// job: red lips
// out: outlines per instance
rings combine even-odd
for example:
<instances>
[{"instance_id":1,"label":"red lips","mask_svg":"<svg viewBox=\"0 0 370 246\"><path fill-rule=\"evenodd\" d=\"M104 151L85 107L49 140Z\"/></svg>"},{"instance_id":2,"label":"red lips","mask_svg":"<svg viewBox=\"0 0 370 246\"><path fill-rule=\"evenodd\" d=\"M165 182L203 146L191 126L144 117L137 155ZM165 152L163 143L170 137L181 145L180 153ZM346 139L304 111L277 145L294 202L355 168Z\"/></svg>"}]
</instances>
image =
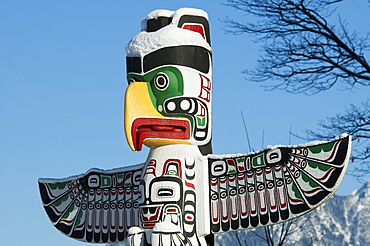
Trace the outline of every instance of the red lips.
<instances>
[{"instance_id":1,"label":"red lips","mask_svg":"<svg viewBox=\"0 0 370 246\"><path fill-rule=\"evenodd\" d=\"M190 139L190 125L188 120L168 118L138 118L133 121L131 130L131 134L135 150L140 151L142 148L143 140L148 139L186 140Z\"/></svg>"}]
</instances>

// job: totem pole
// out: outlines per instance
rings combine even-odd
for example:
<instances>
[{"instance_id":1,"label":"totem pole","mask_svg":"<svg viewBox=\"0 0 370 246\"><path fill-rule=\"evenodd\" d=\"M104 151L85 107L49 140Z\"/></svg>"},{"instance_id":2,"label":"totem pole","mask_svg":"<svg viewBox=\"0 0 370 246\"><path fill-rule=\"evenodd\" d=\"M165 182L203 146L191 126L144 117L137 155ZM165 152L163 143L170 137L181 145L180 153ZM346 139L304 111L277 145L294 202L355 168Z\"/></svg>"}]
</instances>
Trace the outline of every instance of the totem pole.
<instances>
[{"instance_id":1,"label":"totem pole","mask_svg":"<svg viewBox=\"0 0 370 246\"><path fill-rule=\"evenodd\" d=\"M344 175L348 162L352 139L345 134L331 142L313 142L295 146L270 146L260 151L247 154L212 155L211 141L212 59L208 16L203 10L183 8L176 11L158 10L151 12L142 23L142 31L127 44L127 78L129 85L125 94L124 127L129 147L139 152L144 144L151 149L146 162L138 165L108 170L92 169L84 174L63 179L39 179L39 186L43 204L47 214L55 227L68 236L85 242L102 243L125 241L130 245L213 245L211 234L270 225L293 219L315 209L331 197L338 187Z\"/></svg>"}]
</instances>

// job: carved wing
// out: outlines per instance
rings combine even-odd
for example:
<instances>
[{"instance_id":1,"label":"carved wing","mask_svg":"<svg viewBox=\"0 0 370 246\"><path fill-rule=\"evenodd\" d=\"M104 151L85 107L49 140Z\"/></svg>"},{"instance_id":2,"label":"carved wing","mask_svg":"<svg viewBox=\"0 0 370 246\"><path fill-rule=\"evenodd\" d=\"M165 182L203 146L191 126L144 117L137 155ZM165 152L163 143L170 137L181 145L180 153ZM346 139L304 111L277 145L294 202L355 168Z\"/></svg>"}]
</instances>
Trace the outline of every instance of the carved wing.
<instances>
[{"instance_id":1,"label":"carved wing","mask_svg":"<svg viewBox=\"0 0 370 246\"><path fill-rule=\"evenodd\" d=\"M211 230L216 233L243 228L251 228L273 224L293 219L318 207L333 195L343 178L349 159L351 144L351 136L344 136L339 140L328 142L313 142L303 145L292 147L272 146L259 152L242 155L228 155L222 156L210 155L208 159L210 179L210 206Z\"/></svg>"},{"instance_id":2,"label":"carved wing","mask_svg":"<svg viewBox=\"0 0 370 246\"><path fill-rule=\"evenodd\" d=\"M62 179L39 179L39 187L42 200L46 212L54 226L63 233L70 237L87 242L101 243L123 241L127 236L127 232L128 228L138 225L138 211L140 195L139 190L139 185L143 164L135 166L115 169L106 171L95 169L91 169L85 174Z\"/></svg>"}]
</instances>

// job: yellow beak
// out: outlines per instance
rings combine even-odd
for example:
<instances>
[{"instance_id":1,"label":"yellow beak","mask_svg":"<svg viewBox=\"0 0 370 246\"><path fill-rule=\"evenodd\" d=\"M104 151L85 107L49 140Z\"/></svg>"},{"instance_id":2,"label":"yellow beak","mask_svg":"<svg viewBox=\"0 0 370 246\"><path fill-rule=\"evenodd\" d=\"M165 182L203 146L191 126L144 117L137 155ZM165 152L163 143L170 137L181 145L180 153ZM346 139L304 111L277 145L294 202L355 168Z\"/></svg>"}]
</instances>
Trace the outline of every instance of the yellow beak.
<instances>
[{"instance_id":1,"label":"yellow beak","mask_svg":"<svg viewBox=\"0 0 370 246\"><path fill-rule=\"evenodd\" d=\"M124 126L126 138L129 145L131 149L136 150L133 143L132 134L132 123L136 118L141 116L150 117L164 117L160 114L159 114L152 104L146 82L134 82L129 85L126 91L125 97L124 112Z\"/></svg>"},{"instance_id":2,"label":"yellow beak","mask_svg":"<svg viewBox=\"0 0 370 246\"><path fill-rule=\"evenodd\" d=\"M151 100L147 85L145 82L133 82L128 87L125 94L124 117L124 126L126 138L129 145L132 150L141 150L142 143L149 147L153 146L171 144L190 144L189 140L190 138L190 122L186 119L174 117L165 117L156 110Z\"/></svg>"}]
</instances>

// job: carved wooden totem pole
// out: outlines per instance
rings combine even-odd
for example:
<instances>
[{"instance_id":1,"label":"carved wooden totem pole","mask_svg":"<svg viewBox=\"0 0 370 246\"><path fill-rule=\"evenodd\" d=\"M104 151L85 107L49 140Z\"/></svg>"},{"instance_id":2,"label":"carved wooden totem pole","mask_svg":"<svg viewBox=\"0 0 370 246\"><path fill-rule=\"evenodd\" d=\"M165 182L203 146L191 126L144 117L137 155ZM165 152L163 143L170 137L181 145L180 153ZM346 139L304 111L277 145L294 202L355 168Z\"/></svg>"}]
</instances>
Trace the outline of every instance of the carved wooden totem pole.
<instances>
[{"instance_id":1,"label":"carved wooden totem pole","mask_svg":"<svg viewBox=\"0 0 370 246\"><path fill-rule=\"evenodd\" d=\"M213 245L212 234L269 225L293 219L315 209L332 196L343 178L348 162L351 143L350 136L344 135L331 142L315 142L294 146L270 146L260 151L247 154L215 155L211 153L212 99L212 59L208 16L203 10L184 8L175 11L159 10L151 12L142 23L142 31L127 44L127 79L129 83L125 96L124 127L129 146L136 151L141 150L143 144L151 149L145 163L137 165L109 170L92 169L84 174L63 179L40 179L39 184L43 205L53 225L67 236L86 242L103 243L125 241L130 245Z\"/></svg>"}]
</instances>

